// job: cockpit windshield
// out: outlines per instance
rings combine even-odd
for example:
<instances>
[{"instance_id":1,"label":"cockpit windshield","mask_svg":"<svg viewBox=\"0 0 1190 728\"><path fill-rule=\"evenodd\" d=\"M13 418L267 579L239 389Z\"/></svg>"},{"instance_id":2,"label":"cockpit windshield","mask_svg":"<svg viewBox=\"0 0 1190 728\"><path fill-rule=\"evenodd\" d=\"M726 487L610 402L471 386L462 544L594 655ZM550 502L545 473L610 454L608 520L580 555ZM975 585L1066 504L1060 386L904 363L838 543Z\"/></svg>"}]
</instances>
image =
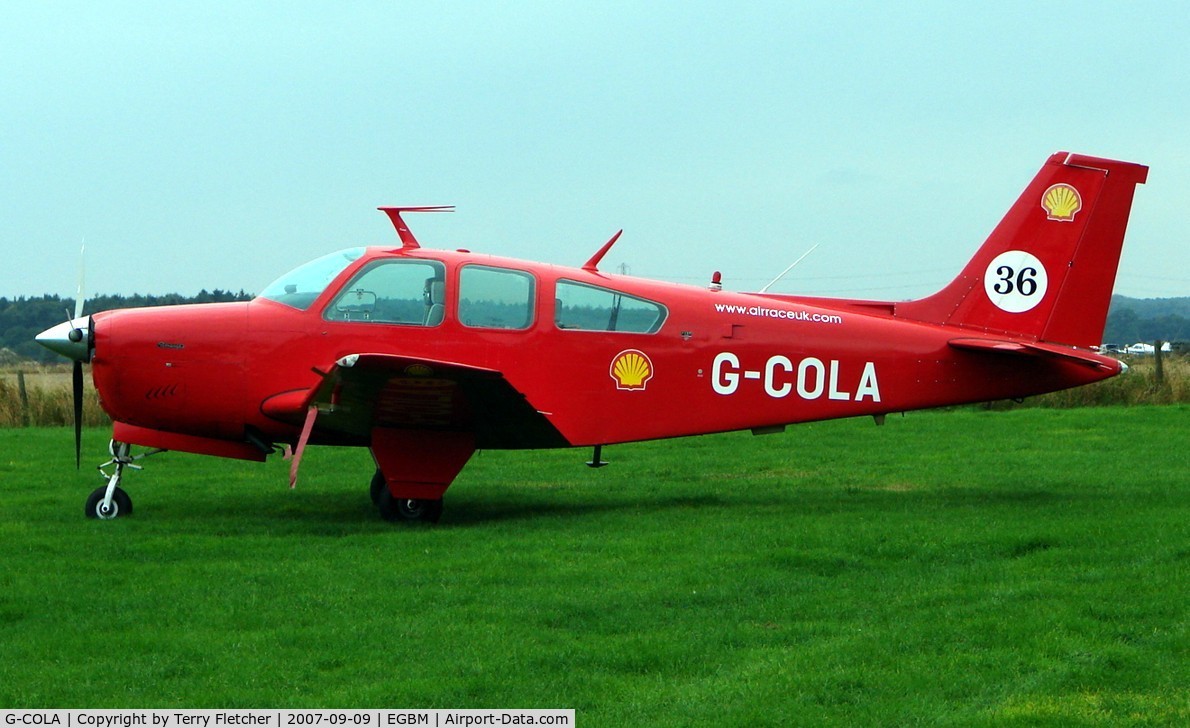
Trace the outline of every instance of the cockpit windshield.
<instances>
[{"instance_id":1,"label":"cockpit windshield","mask_svg":"<svg viewBox=\"0 0 1190 728\"><path fill-rule=\"evenodd\" d=\"M364 254L366 248L358 247L336 252L313 260L283 275L264 289L258 297L275 301L305 311L319 296L339 273Z\"/></svg>"}]
</instances>

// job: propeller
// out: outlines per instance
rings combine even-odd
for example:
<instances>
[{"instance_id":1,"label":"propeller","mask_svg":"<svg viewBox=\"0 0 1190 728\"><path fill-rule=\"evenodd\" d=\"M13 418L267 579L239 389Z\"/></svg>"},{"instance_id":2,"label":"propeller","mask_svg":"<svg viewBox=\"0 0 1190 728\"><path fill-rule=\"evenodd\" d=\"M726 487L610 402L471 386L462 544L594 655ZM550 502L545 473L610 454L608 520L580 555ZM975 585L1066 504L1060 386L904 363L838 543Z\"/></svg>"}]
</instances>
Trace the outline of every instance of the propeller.
<instances>
[{"instance_id":1,"label":"propeller","mask_svg":"<svg viewBox=\"0 0 1190 728\"><path fill-rule=\"evenodd\" d=\"M73 366L72 378L73 390L73 406L75 447L76 461L76 470L81 468L81 432L83 408L83 390L84 386L82 366L82 361L76 360Z\"/></svg>"},{"instance_id":2,"label":"propeller","mask_svg":"<svg viewBox=\"0 0 1190 728\"><path fill-rule=\"evenodd\" d=\"M76 465L76 471L81 468L81 433L83 409L84 382L82 364L84 359L76 358L73 364L72 377L73 410ZM72 328L69 334L69 339L77 344L84 340L84 332L76 326L82 315L85 297L84 291L85 269L85 238L82 239L80 251L79 277L75 300L74 315L71 321ZM85 358L89 360L92 341L92 323L89 318L85 336L86 340Z\"/></svg>"},{"instance_id":3,"label":"propeller","mask_svg":"<svg viewBox=\"0 0 1190 728\"><path fill-rule=\"evenodd\" d=\"M83 318L82 314L84 306L83 267L81 260L85 247L85 242L80 252L80 274L73 315L66 309L67 321L42 332L35 337L38 343L68 358L73 360L72 384L76 463L76 468L81 467L81 435L84 385L82 363L90 361L94 342L93 330L94 322L93 317Z\"/></svg>"},{"instance_id":4,"label":"propeller","mask_svg":"<svg viewBox=\"0 0 1190 728\"><path fill-rule=\"evenodd\" d=\"M73 408L75 436L76 468L80 467L81 455L81 434L84 386L83 375L83 363L90 361L94 344L93 328L94 318L81 316L57 325L37 335L35 341L73 360L72 379Z\"/></svg>"}]
</instances>

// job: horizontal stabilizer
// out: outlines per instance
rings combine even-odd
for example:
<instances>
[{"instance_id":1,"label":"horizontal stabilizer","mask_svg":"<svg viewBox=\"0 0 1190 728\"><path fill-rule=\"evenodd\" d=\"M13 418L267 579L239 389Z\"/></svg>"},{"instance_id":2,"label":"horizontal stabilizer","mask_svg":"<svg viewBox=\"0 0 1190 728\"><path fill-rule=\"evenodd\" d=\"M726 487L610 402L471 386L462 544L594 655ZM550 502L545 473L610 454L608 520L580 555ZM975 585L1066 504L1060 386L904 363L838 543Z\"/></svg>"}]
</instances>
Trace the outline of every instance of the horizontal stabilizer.
<instances>
[{"instance_id":1,"label":"horizontal stabilizer","mask_svg":"<svg viewBox=\"0 0 1190 728\"><path fill-rule=\"evenodd\" d=\"M1021 356L1058 358L1070 361L1099 370L1117 373L1124 369L1124 364L1109 357L1052 344L977 338L959 338L950 340L948 344L953 348L972 351Z\"/></svg>"}]
</instances>

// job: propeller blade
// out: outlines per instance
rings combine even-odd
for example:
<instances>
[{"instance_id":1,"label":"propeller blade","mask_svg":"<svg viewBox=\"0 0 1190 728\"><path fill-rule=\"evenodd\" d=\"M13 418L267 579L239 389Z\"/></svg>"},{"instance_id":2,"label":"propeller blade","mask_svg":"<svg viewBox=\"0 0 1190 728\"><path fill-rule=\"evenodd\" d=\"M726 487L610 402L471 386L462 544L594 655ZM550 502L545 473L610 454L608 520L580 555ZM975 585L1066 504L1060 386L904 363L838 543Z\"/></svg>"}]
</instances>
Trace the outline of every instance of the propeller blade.
<instances>
[{"instance_id":1,"label":"propeller blade","mask_svg":"<svg viewBox=\"0 0 1190 728\"><path fill-rule=\"evenodd\" d=\"M83 400L83 373L81 361L77 360L73 364L73 405L76 460L76 470L81 467L81 435Z\"/></svg>"},{"instance_id":2,"label":"propeller blade","mask_svg":"<svg viewBox=\"0 0 1190 728\"><path fill-rule=\"evenodd\" d=\"M75 302L75 306L73 320L81 317L84 304L84 299L85 249L85 239L84 237L80 250L79 278Z\"/></svg>"}]
</instances>

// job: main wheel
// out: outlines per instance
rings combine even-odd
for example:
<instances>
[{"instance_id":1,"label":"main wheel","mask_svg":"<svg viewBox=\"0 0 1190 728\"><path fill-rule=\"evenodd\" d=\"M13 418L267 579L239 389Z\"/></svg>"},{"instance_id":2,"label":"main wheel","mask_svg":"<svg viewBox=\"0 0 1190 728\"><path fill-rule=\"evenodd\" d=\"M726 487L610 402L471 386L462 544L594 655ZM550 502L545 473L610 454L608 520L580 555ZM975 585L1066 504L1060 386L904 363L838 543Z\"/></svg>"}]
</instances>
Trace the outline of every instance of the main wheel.
<instances>
[{"instance_id":1,"label":"main wheel","mask_svg":"<svg viewBox=\"0 0 1190 728\"><path fill-rule=\"evenodd\" d=\"M372 479L370 486L370 493L371 499L374 505L379 506L381 493L387 491L386 479L379 469L377 469Z\"/></svg>"},{"instance_id":2,"label":"main wheel","mask_svg":"<svg viewBox=\"0 0 1190 728\"><path fill-rule=\"evenodd\" d=\"M107 488L103 486L98 488L91 493L86 502L85 511L86 518L110 519L130 515L133 509L132 501L126 492L119 486L114 489L109 509L105 510L103 506Z\"/></svg>"},{"instance_id":3,"label":"main wheel","mask_svg":"<svg viewBox=\"0 0 1190 728\"><path fill-rule=\"evenodd\" d=\"M377 503L378 509L383 519L394 522L422 522L437 523L440 517L443 509L443 500L394 498L386 486L378 496Z\"/></svg>"}]
</instances>

